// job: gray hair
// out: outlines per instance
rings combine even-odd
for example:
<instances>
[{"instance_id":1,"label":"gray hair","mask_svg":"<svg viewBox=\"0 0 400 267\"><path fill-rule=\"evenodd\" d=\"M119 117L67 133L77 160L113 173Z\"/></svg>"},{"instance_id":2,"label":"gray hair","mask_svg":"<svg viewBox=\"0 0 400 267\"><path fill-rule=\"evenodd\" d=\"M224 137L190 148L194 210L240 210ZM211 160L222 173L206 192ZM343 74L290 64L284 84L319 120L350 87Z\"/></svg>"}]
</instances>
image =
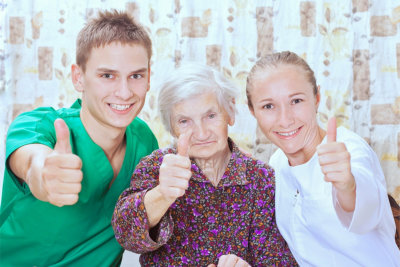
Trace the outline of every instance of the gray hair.
<instances>
[{"instance_id":1,"label":"gray hair","mask_svg":"<svg viewBox=\"0 0 400 267\"><path fill-rule=\"evenodd\" d=\"M218 71L208 66L194 63L185 63L169 75L167 79L162 82L158 97L158 106L162 122L167 131L174 135L171 122L171 114L173 106L185 100L200 94L208 93L210 92L215 93L218 103L227 113L230 118L233 120L236 112L235 99L238 91L235 85L226 78Z\"/></svg>"}]
</instances>

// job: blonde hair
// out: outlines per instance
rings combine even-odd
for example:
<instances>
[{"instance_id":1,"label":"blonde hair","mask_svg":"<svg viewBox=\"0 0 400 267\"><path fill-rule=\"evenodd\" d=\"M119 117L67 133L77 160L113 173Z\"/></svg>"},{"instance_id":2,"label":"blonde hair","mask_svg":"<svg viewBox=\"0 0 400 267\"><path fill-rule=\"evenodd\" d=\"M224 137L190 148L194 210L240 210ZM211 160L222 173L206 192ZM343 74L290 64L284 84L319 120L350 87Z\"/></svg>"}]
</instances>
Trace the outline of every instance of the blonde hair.
<instances>
[{"instance_id":1,"label":"blonde hair","mask_svg":"<svg viewBox=\"0 0 400 267\"><path fill-rule=\"evenodd\" d=\"M248 103L248 105L251 110L253 109L253 105L251 101L251 92L253 88L254 77L258 74L269 69L275 69L283 65L288 65L297 66L305 72L305 76L312 86L314 95L318 95L318 88L316 82L315 76L313 71L310 67L307 62L295 53L290 51L284 51L267 55L264 57L258 60L252 68L247 78L246 88L246 92Z\"/></svg>"},{"instance_id":2,"label":"blonde hair","mask_svg":"<svg viewBox=\"0 0 400 267\"><path fill-rule=\"evenodd\" d=\"M85 72L86 65L90 55L92 48L96 48L115 42L119 42L123 44L137 44L141 45L146 49L149 61L149 63L152 55L152 43L148 34L142 26L134 21L134 19L125 12L120 12L114 9L113 10L100 12L97 17L89 21L79 33L77 38L76 49L76 62Z\"/></svg>"}]
</instances>

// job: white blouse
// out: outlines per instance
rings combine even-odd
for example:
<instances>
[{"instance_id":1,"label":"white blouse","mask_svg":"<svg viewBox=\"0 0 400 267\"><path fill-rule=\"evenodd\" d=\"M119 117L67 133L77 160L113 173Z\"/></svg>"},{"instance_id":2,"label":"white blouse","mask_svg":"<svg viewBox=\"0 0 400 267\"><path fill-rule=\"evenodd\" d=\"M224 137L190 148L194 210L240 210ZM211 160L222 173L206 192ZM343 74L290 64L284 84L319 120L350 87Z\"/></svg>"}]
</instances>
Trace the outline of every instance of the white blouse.
<instances>
[{"instance_id":1,"label":"white blouse","mask_svg":"<svg viewBox=\"0 0 400 267\"><path fill-rule=\"evenodd\" d=\"M295 258L301 266L386 266L400 266L400 252L395 242L395 225L387 195L385 179L376 154L362 138L343 127L338 127L337 140L344 143L351 155L351 169L356 181L356 206L354 212L345 212L340 206L335 197L335 191L330 182L325 182L319 165L317 152L306 164L290 167L286 155L279 149L271 156L270 164L276 171L276 216L278 228L288 244ZM322 143L327 142L325 137Z\"/></svg>"}]
</instances>

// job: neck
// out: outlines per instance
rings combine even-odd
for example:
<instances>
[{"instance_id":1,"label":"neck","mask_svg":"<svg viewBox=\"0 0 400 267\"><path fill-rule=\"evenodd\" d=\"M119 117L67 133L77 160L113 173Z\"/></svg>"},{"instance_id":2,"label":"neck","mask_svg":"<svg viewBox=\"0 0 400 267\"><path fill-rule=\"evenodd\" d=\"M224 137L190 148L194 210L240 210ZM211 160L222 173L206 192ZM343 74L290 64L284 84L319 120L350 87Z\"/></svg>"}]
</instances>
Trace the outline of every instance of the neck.
<instances>
[{"instance_id":1,"label":"neck","mask_svg":"<svg viewBox=\"0 0 400 267\"><path fill-rule=\"evenodd\" d=\"M80 116L83 124L87 132L93 141L95 143L102 148L108 159L111 162L115 155L122 151L124 151L126 143L125 140L125 134L126 128L115 128L104 125L97 122L90 122L81 112Z\"/></svg>"},{"instance_id":2,"label":"neck","mask_svg":"<svg viewBox=\"0 0 400 267\"><path fill-rule=\"evenodd\" d=\"M197 164L210 182L215 186L217 186L223 175L226 169L232 154L230 150L228 144L226 148L226 149L215 155L211 158L203 159L204 158L199 158L195 159L195 160Z\"/></svg>"},{"instance_id":3,"label":"neck","mask_svg":"<svg viewBox=\"0 0 400 267\"><path fill-rule=\"evenodd\" d=\"M316 133L312 140L312 141L305 145L303 150L297 153L289 154L286 155L288 159L289 163L290 166L294 166L301 165L307 162L312 158L316 151L317 146L321 143L326 133L323 129L318 126Z\"/></svg>"}]
</instances>

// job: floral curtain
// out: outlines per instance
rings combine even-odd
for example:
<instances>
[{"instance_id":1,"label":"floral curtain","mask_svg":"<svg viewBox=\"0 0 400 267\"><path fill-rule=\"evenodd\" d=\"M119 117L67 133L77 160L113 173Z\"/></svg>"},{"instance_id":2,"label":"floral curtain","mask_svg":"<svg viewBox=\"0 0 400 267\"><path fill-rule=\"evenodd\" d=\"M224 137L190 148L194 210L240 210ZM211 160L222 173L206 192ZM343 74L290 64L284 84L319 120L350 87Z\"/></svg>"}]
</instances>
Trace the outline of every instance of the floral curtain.
<instances>
[{"instance_id":1,"label":"floral curtain","mask_svg":"<svg viewBox=\"0 0 400 267\"><path fill-rule=\"evenodd\" d=\"M321 86L322 100L317 117L324 128L329 117L336 116L339 124L356 132L369 143L378 155L387 180L388 190L400 203L400 2L396 0L315 0L311 1L289 0L232 0L151 0L126 1L120 0L67 0L63 1L39 0L26 1L20 0L1 1L0 5L1 32L0 53L0 161L4 162L6 131L12 120L20 113L43 105L57 108L68 106L80 95L74 90L70 77L70 65L75 61L75 37L85 22L99 10L113 8L129 12L148 29L153 41L151 88L144 108L140 115L150 126L156 135L161 146L171 145L172 139L162 126L157 111L157 88L161 80L184 61L196 61L213 66L221 71L239 87L241 97L237 99L238 111L235 125L230 128L230 136L244 149L266 162L275 148L260 132L246 105L245 83L248 72L259 57L273 51L292 50L307 60L316 73L317 83ZM4 172L4 165L0 166L0 173Z\"/></svg>"}]
</instances>

